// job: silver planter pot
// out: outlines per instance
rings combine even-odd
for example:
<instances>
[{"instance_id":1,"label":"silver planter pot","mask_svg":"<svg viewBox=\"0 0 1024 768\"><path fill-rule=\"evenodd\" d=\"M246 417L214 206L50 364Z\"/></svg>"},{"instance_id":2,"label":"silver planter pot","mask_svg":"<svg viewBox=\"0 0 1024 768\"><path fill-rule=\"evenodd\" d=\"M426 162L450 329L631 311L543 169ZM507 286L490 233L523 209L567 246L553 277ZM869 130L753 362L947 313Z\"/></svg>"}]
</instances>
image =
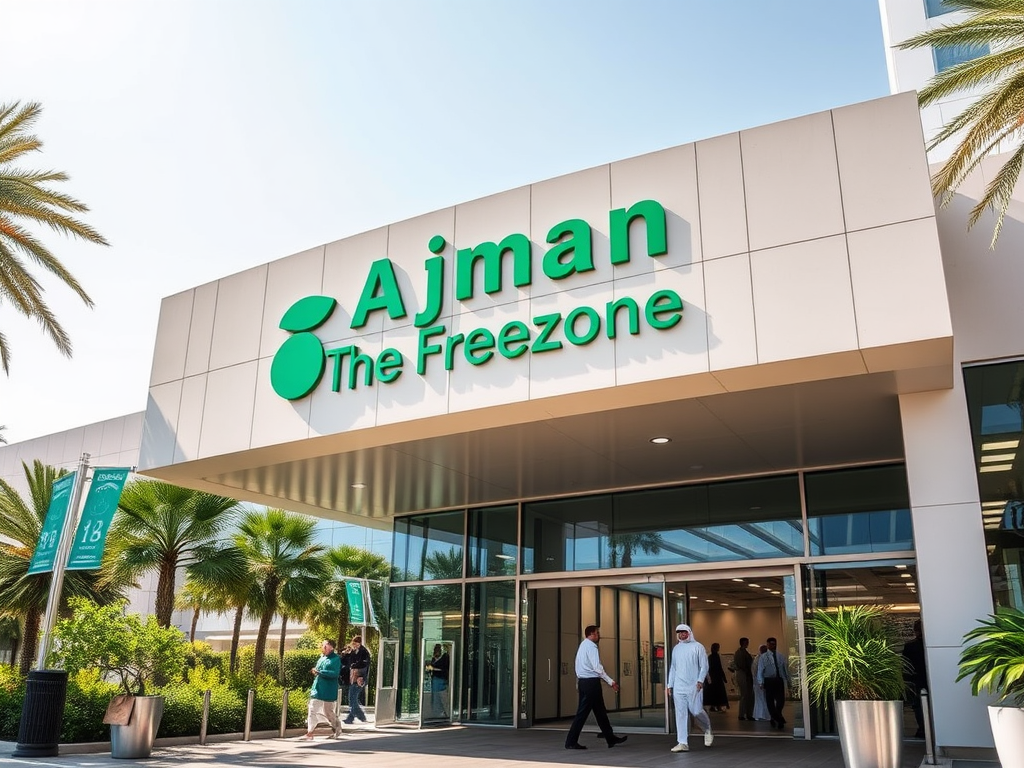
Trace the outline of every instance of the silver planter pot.
<instances>
[{"instance_id":1,"label":"silver planter pot","mask_svg":"<svg viewBox=\"0 0 1024 768\"><path fill-rule=\"evenodd\" d=\"M130 720L127 725L111 725L111 757L134 759L149 757L151 753L164 708L164 698L160 696L135 696Z\"/></svg>"},{"instance_id":2,"label":"silver planter pot","mask_svg":"<svg viewBox=\"0 0 1024 768\"><path fill-rule=\"evenodd\" d=\"M903 734L903 701L863 701L843 700L835 702L838 729L844 761L846 768L900 768L902 760Z\"/></svg>"}]
</instances>

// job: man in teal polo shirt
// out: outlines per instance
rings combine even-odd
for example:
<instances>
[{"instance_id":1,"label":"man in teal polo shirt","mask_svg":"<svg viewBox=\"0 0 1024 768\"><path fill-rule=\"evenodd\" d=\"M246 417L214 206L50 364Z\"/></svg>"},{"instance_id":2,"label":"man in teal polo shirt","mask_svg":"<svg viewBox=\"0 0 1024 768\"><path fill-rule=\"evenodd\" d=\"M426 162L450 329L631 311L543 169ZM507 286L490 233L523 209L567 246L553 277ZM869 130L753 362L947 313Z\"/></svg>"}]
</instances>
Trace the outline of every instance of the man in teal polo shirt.
<instances>
[{"instance_id":1,"label":"man in teal polo shirt","mask_svg":"<svg viewBox=\"0 0 1024 768\"><path fill-rule=\"evenodd\" d=\"M323 640L321 648L323 654L311 670L314 679L310 691L307 718L307 732L304 739L312 739L314 730L320 722L326 720L332 728L334 738L341 736L341 729L335 712L339 693L339 680L341 669L341 659L335 651L334 640Z\"/></svg>"}]
</instances>

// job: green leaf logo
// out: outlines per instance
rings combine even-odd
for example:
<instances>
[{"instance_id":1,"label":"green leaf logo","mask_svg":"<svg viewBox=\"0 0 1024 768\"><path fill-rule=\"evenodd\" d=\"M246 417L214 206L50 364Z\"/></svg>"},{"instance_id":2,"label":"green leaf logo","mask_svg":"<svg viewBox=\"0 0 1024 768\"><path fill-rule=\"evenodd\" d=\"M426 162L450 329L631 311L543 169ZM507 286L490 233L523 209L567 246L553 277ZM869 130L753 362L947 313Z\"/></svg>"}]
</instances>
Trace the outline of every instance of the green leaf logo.
<instances>
[{"instance_id":1,"label":"green leaf logo","mask_svg":"<svg viewBox=\"0 0 1024 768\"><path fill-rule=\"evenodd\" d=\"M299 300L288 309L280 322L279 327L293 334L282 345L275 354L270 370L272 388L280 396L288 400L295 400L303 398L315 389L321 381L326 365L326 356L319 338L311 332L328 320L338 303L334 298L322 296L310 296Z\"/></svg>"}]
</instances>

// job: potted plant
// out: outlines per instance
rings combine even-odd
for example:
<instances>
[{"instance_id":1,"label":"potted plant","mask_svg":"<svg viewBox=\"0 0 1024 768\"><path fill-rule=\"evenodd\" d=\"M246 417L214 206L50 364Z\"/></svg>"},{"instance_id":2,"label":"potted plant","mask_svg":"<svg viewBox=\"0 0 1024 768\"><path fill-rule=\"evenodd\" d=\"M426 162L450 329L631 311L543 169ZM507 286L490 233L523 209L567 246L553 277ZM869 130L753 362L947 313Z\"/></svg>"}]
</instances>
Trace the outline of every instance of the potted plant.
<instances>
[{"instance_id":1,"label":"potted plant","mask_svg":"<svg viewBox=\"0 0 1024 768\"><path fill-rule=\"evenodd\" d=\"M897 643L884 623L885 609L874 604L815 611L805 623L813 636L813 650L806 656L809 695L825 709L834 708L844 761L846 768L900 768L902 757L904 677L905 662L896 648Z\"/></svg>"},{"instance_id":2,"label":"potted plant","mask_svg":"<svg viewBox=\"0 0 1024 768\"><path fill-rule=\"evenodd\" d=\"M1024 612L1008 607L1000 607L985 620L979 621L979 625L964 635L965 646L961 653L957 681L970 677L973 694L985 693L997 695L997 703L988 707L990 723L997 752L1002 766L1024 766L1024 671Z\"/></svg>"},{"instance_id":3,"label":"potted plant","mask_svg":"<svg viewBox=\"0 0 1024 768\"><path fill-rule=\"evenodd\" d=\"M106 680L117 683L123 692L112 701L104 721L111 724L111 756L117 758L142 758L150 755L163 712L164 698L158 695L146 695L147 685L180 675L185 663L184 635L176 628L161 628L152 615L144 621L137 615L125 613L126 602L100 606L84 598L72 598L69 603L73 616L59 621L54 631L54 660L71 674L84 669L97 669Z\"/></svg>"}]
</instances>

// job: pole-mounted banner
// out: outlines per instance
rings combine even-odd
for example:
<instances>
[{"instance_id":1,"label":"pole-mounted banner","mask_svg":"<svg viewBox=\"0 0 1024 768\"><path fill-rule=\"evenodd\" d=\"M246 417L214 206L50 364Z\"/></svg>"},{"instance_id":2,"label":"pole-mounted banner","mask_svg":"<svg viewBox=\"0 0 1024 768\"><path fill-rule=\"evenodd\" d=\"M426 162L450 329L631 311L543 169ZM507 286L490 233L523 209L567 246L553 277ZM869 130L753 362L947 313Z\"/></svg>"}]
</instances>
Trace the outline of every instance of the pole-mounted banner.
<instances>
[{"instance_id":1,"label":"pole-mounted banner","mask_svg":"<svg viewBox=\"0 0 1024 768\"><path fill-rule=\"evenodd\" d=\"M27 572L29 575L53 571L55 560L71 498L76 476L75 471L60 478L53 483L51 497L38 542Z\"/></svg>"},{"instance_id":2,"label":"pole-mounted banner","mask_svg":"<svg viewBox=\"0 0 1024 768\"><path fill-rule=\"evenodd\" d=\"M361 582L356 580L349 580L345 582L349 608L349 623L363 625L365 620L363 591Z\"/></svg>"},{"instance_id":3,"label":"pole-mounted banner","mask_svg":"<svg viewBox=\"0 0 1024 768\"><path fill-rule=\"evenodd\" d=\"M107 534L124 486L130 472L130 468L94 468L92 482L88 492L75 537L66 567L67 570L84 570L100 568Z\"/></svg>"}]
</instances>

